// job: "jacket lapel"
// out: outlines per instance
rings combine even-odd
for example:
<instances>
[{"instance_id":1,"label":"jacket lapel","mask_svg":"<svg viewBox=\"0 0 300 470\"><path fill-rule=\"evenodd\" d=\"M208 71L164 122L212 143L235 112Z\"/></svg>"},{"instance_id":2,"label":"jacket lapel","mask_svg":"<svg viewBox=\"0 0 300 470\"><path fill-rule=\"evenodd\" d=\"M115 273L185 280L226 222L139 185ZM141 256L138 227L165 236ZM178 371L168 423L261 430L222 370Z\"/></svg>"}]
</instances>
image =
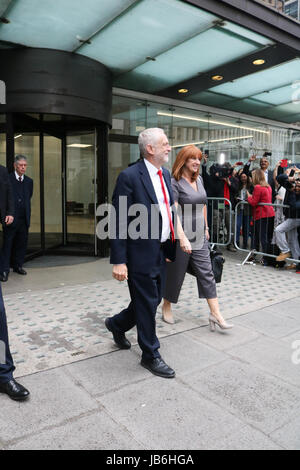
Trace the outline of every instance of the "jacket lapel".
<instances>
[{"instance_id":1,"label":"jacket lapel","mask_svg":"<svg viewBox=\"0 0 300 470\"><path fill-rule=\"evenodd\" d=\"M138 162L140 174L141 174L141 179L146 190L150 198L154 204L158 205L158 201L155 192L149 173L146 166L144 162L144 160L143 160L139 162Z\"/></svg>"}]
</instances>

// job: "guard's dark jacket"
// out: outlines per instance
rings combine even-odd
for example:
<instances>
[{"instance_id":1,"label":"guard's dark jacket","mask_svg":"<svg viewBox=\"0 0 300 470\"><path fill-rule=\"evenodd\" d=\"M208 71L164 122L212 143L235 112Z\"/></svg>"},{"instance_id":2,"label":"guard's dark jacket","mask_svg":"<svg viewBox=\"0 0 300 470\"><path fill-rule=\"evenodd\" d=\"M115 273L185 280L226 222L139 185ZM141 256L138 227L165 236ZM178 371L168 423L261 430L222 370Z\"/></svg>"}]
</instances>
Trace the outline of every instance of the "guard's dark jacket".
<instances>
[{"instance_id":1,"label":"guard's dark jacket","mask_svg":"<svg viewBox=\"0 0 300 470\"><path fill-rule=\"evenodd\" d=\"M1 223L3 224L6 216L10 215L11 216L15 216L15 211L13 191L11 183L8 174L7 170L4 166L0 165L0 215Z\"/></svg>"}]
</instances>

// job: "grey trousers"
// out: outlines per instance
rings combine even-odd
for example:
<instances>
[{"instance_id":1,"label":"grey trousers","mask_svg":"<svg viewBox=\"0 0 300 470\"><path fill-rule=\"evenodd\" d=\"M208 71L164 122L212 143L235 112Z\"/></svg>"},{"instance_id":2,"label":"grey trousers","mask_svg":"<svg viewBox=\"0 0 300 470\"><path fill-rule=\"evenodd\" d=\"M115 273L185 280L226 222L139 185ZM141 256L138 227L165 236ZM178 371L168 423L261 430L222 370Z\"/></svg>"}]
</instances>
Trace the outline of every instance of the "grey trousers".
<instances>
[{"instance_id":1,"label":"grey trousers","mask_svg":"<svg viewBox=\"0 0 300 470\"><path fill-rule=\"evenodd\" d=\"M285 253L291 251L293 259L298 260L300 256L300 251L298 239L298 234L297 229L300 225L300 218L294 219L290 219L285 219L285 221L276 227L274 233L275 233L276 243L282 252Z\"/></svg>"},{"instance_id":2,"label":"grey trousers","mask_svg":"<svg viewBox=\"0 0 300 470\"><path fill-rule=\"evenodd\" d=\"M193 250L190 255L182 251L178 242L177 246L176 259L174 263L167 263L167 270L166 283L163 295L165 299L172 303L177 303L186 272L194 275L197 280L199 298L213 299L217 297L215 278L212 270L209 247L208 241L206 239L203 246L200 250Z\"/></svg>"}]
</instances>

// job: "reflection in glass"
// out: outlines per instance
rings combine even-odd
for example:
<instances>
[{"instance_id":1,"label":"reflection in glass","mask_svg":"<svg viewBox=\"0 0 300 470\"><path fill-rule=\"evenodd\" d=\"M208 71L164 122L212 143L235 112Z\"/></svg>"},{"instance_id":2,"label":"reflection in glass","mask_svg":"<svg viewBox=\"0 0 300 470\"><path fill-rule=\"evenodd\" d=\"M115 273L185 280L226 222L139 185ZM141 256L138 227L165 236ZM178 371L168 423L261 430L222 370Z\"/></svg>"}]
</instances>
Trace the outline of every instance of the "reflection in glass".
<instances>
[{"instance_id":1,"label":"reflection in glass","mask_svg":"<svg viewBox=\"0 0 300 470\"><path fill-rule=\"evenodd\" d=\"M122 171L130 165L140 158L139 149L137 144L122 143L114 142L109 142L108 153L108 201L111 202L112 195L118 175Z\"/></svg>"},{"instance_id":2,"label":"reflection in glass","mask_svg":"<svg viewBox=\"0 0 300 470\"><path fill-rule=\"evenodd\" d=\"M138 135L146 126L147 104L143 101L135 100L128 98L114 96L112 106L112 113L113 117L111 134L133 135Z\"/></svg>"},{"instance_id":3,"label":"reflection in glass","mask_svg":"<svg viewBox=\"0 0 300 470\"><path fill-rule=\"evenodd\" d=\"M66 189L67 199L66 203L67 223L67 242L68 246L76 244L76 249L81 249L87 251L94 252L95 248L95 156L95 138L94 133L79 135L71 135L67 137L67 158Z\"/></svg>"},{"instance_id":4,"label":"reflection in glass","mask_svg":"<svg viewBox=\"0 0 300 470\"><path fill-rule=\"evenodd\" d=\"M45 249L53 247L62 244L62 173L61 150L61 140L55 137L45 135L44 138L44 192L45 222Z\"/></svg>"}]
</instances>

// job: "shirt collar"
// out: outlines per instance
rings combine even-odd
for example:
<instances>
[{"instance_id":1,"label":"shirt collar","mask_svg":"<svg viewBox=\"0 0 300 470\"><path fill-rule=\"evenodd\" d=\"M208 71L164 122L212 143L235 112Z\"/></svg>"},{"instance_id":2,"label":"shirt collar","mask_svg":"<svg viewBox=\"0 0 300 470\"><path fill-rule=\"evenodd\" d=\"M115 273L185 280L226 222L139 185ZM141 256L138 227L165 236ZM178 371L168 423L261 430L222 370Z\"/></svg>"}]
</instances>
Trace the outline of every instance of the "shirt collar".
<instances>
[{"instance_id":1,"label":"shirt collar","mask_svg":"<svg viewBox=\"0 0 300 470\"><path fill-rule=\"evenodd\" d=\"M149 173L151 177L156 176L159 170L159 169L158 169L151 163L145 158L144 157L144 161ZM159 168L161 169L163 168Z\"/></svg>"},{"instance_id":2,"label":"shirt collar","mask_svg":"<svg viewBox=\"0 0 300 470\"><path fill-rule=\"evenodd\" d=\"M19 181L20 176L19 176L17 172L15 170L15 176L18 181ZM21 177L21 181L23 182L24 176L23 174Z\"/></svg>"}]
</instances>

